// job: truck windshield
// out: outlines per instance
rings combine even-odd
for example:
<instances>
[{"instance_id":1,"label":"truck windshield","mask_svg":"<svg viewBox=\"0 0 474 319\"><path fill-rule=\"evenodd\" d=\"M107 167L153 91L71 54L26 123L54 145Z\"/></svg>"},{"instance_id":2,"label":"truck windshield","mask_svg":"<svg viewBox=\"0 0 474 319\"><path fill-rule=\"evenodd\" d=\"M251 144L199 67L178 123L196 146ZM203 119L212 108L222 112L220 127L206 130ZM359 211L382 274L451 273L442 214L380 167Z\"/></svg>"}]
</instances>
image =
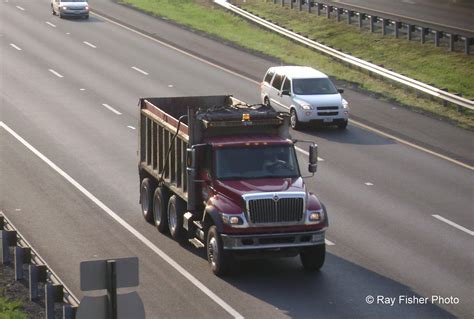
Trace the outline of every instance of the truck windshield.
<instances>
[{"instance_id":1,"label":"truck windshield","mask_svg":"<svg viewBox=\"0 0 474 319\"><path fill-rule=\"evenodd\" d=\"M277 146L262 146L235 148L226 148L218 149L216 153L216 177L221 180L240 179L249 179L270 178L274 177L285 178L298 177L300 176L298 164L295 152L293 147L288 145L279 145Z\"/></svg>"},{"instance_id":2,"label":"truck windshield","mask_svg":"<svg viewBox=\"0 0 474 319\"><path fill-rule=\"evenodd\" d=\"M338 92L336 88L328 78L310 78L306 79L293 79L293 93L297 95L309 95L330 94L337 94Z\"/></svg>"}]
</instances>

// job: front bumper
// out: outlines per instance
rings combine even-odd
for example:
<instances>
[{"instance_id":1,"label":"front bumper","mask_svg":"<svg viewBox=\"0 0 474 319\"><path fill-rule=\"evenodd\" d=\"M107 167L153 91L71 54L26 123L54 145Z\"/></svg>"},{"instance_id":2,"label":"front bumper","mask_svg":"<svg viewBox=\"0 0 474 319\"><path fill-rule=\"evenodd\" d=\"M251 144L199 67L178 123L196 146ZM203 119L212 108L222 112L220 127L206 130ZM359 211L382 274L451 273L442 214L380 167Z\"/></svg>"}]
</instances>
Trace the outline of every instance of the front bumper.
<instances>
[{"instance_id":1,"label":"front bumper","mask_svg":"<svg viewBox=\"0 0 474 319\"><path fill-rule=\"evenodd\" d=\"M269 249L290 248L320 245L325 244L325 234L326 228L317 231L290 233L267 234L245 235L233 235L223 234L221 235L224 249L229 250L242 250L265 249Z\"/></svg>"},{"instance_id":2,"label":"front bumper","mask_svg":"<svg viewBox=\"0 0 474 319\"><path fill-rule=\"evenodd\" d=\"M82 16L88 16L89 14L89 10L61 10L61 15L66 16L72 17L75 16L79 17Z\"/></svg>"}]
</instances>

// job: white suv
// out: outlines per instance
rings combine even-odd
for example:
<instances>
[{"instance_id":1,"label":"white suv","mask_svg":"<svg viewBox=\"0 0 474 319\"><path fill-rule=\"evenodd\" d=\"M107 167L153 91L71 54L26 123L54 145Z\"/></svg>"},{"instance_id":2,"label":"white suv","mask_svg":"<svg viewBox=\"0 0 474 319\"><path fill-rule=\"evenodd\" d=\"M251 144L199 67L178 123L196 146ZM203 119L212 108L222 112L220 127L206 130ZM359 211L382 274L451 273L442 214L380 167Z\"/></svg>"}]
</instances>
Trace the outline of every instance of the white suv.
<instances>
[{"instance_id":1,"label":"white suv","mask_svg":"<svg viewBox=\"0 0 474 319\"><path fill-rule=\"evenodd\" d=\"M263 104L270 105L278 110L283 111L290 112L291 118L290 122L293 129L300 129L303 124L336 125L342 129L347 128L349 112L348 103L341 95L343 89L337 89L330 80L327 75L310 67L294 66L281 66L277 67L271 67L267 72L261 84L261 99Z\"/></svg>"}]
</instances>

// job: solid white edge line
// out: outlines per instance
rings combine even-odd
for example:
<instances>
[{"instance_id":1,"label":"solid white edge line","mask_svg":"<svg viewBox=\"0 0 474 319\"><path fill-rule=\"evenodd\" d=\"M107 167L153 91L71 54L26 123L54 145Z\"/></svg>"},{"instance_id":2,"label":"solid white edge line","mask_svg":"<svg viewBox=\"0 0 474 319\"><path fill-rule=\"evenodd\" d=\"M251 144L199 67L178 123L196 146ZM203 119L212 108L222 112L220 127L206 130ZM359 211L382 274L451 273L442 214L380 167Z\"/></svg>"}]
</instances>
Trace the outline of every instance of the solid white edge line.
<instances>
[{"instance_id":1,"label":"solid white edge line","mask_svg":"<svg viewBox=\"0 0 474 319\"><path fill-rule=\"evenodd\" d=\"M132 126L128 125L130 126L126 126L129 128L133 130L136 130L136 128Z\"/></svg>"},{"instance_id":2,"label":"solid white edge line","mask_svg":"<svg viewBox=\"0 0 474 319\"><path fill-rule=\"evenodd\" d=\"M218 304L231 315L235 318L245 318L240 314L192 275L144 236L120 217L86 189L70 176L30 144L9 127L2 121L0 121L0 126L3 128L14 137L34 154L42 160L55 171L81 192L117 222L121 225L144 244L164 260L177 271L191 282L195 286L199 289L211 299Z\"/></svg>"},{"instance_id":3,"label":"solid white edge line","mask_svg":"<svg viewBox=\"0 0 474 319\"><path fill-rule=\"evenodd\" d=\"M52 69L49 69L50 72L60 78L63 78L63 75L59 74L59 73Z\"/></svg>"},{"instance_id":4,"label":"solid white edge line","mask_svg":"<svg viewBox=\"0 0 474 319\"><path fill-rule=\"evenodd\" d=\"M183 50L179 49L145 34L107 18L97 13L91 13L109 22L129 31L160 44L170 49L174 50L201 62L214 67L223 71L241 78L255 84L260 85L260 82L259 82L230 70L208 61ZM356 121L350 119L349 122L364 128L380 135L390 138L408 146L412 147L416 149L446 160L450 162L469 169L474 171L474 167L443 155L414 144L378 130L368 126Z\"/></svg>"},{"instance_id":5,"label":"solid white edge line","mask_svg":"<svg viewBox=\"0 0 474 319\"><path fill-rule=\"evenodd\" d=\"M45 23L52 27L56 28L56 25L48 21L45 22Z\"/></svg>"},{"instance_id":6,"label":"solid white edge line","mask_svg":"<svg viewBox=\"0 0 474 319\"><path fill-rule=\"evenodd\" d=\"M22 49L16 45L12 43L10 43L10 47L11 46L16 49L16 50L21 51Z\"/></svg>"},{"instance_id":7,"label":"solid white edge line","mask_svg":"<svg viewBox=\"0 0 474 319\"><path fill-rule=\"evenodd\" d=\"M83 41L83 43L92 48L96 49L97 47L94 45L86 41Z\"/></svg>"},{"instance_id":8,"label":"solid white edge line","mask_svg":"<svg viewBox=\"0 0 474 319\"><path fill-rule=\"evenodd\" d=\"M109 105L105 103L102 104L102 105L114 113L118 115L122 115L122 113L118 111Z\"/></svg>"},{"instance_id":9,"label":"solid white edge line","mask_svg":"<svg viewBox=\"0 0 474 319\"><path fill-rule=\"evenodd\" d=\"M17 6L15 7L22 11L26 11L25 10L24 8L20 6Z\"/></svg>"},{"instance_id":10,"label":"solid white edge line","mask_svg":"<svg viewBox=\"0 0 474 319\"><path fill-rule=\"evenodd\" d=\"M431 215L435 218L445 223L462 231L472 236L474 236L474 231L472 231L466 228L451 221L439 215Z\"/></svg>"},{"instance_id":11,"label":"solid white edge line","mask_svg":"<svg viewBox=\"0 0 474 319\"><path fill-rule=\"evenodd\" d=\"M133 66L131 68L138 72L139 72L145 75L150 75L145 71L144 71L137 67Z\"/></svg>"}]
</instances>

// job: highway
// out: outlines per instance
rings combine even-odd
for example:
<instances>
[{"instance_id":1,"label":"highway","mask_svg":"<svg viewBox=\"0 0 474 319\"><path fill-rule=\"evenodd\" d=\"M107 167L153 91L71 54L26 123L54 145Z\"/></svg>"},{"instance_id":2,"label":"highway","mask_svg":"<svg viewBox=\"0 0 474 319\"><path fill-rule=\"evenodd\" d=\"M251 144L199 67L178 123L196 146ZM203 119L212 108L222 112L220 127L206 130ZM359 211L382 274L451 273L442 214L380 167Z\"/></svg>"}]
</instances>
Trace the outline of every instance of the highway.
<instances>
[{"instance_id":1,"label":"highway","mask_svg":"<svg viewBox=\"0 0 474 319\"><path fill-rule=\"evenodd\" d=\"M468 318L474 315L472 303L474 256L472 249L474 224L472 214L474 149L470 132L346 89L345 96L350 102L354 120L345 131L325 129L292 133L295 138L315 140L319 145L321 161L316 177L305 180L310 190L318 194L328 208L330 219L328 254L326 264L318 275L303 273L298 259L266 259L239 263L231 276L221 279L212 275L203 252L190 246L182 247L143 220L138 203L137 139L138 97L154 96L230 94L250 103L258 103L258 82L267 67L276 62L222 44L107 1L95 4L98 14L92 14L90 20L63 20L51 15L48 1L4 0L0 4L1 99L0 118L0 208L77 296L84 296L79 287L79 263L84 260L136 256L140 259L140 284L138 291L144 302L147 318L383 318ZM410 296L426 297L437 296L459 298L459 304L367 304L368 295L389 297ZM306 155L299 153L302 170L307 166ZM102 16L102 12L114 18L114 22Z\"/></svg>"}]
</instances>

